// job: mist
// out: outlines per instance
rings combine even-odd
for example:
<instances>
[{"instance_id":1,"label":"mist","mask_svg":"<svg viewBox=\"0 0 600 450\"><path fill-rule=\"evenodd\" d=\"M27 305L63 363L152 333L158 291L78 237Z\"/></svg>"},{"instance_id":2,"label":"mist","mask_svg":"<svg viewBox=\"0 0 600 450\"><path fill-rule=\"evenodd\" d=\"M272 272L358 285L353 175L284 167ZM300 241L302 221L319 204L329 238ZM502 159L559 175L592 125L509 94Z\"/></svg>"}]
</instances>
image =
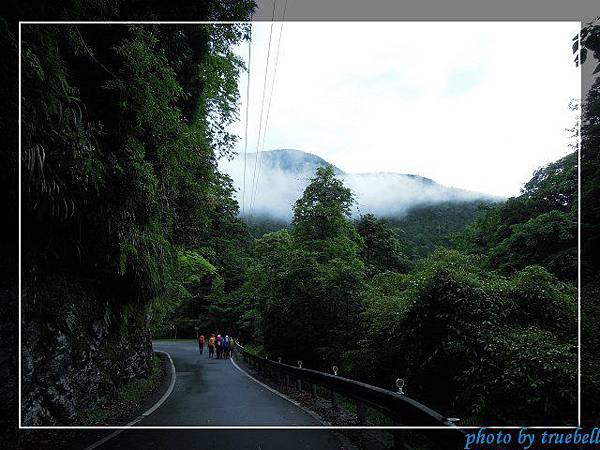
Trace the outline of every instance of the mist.
<instances>
[{"instance_id":1,"label":"mist","mask_svg":"<svg viewBox=\"0 0 600 450\"><path fill-rule=\"evenodd\" d=\"M240 215L247 217L267 216L279 220L290 221L293 214L293 205L302 194L306 186L314 176L317 167L329 164L318 156L296 150L276 150L262 153L257 164L256 175L258 182L253 189L254 170L256 159L256 153L247 153L246 164L246 181L244 190L244 157L239 155L231 161L221 160L218 168L233 179L236 192L235 197L240 206ZM354 194L355 202L352 208L352 216L355 218L362 214L371 213L380 217L402 217L413 207L449 202L469 202L473 201L494 202L503 198L485 194L441 185L432 180L416 175L383 172L377 173L346 173L334 166L337 175Z\"/></svg>"}]
</instances>

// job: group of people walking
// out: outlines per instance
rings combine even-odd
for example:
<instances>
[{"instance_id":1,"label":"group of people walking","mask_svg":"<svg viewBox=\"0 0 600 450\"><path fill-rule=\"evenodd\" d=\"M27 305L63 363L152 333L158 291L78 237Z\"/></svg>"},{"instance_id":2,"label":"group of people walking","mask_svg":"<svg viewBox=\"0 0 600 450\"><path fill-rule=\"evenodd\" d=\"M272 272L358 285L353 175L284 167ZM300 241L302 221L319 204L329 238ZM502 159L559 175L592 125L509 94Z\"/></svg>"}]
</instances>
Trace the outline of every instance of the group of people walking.
<instances>
[{"instance_id":1,"label":"group of people walking","mask_svg":"<svg viewBox=\"0 0 600 450\"><path fill-rule=\"evenodd\" d=\"M227 359L232 356L235 349L235 343L234 338L227 335L223 336L220 334L211 334L211 336L206 342L204 335L200 335L198 339L199 349L201 355L206 344L208 348L208 358L214 358L216 352L216 359Z\"/></svg>"}]
</instances>

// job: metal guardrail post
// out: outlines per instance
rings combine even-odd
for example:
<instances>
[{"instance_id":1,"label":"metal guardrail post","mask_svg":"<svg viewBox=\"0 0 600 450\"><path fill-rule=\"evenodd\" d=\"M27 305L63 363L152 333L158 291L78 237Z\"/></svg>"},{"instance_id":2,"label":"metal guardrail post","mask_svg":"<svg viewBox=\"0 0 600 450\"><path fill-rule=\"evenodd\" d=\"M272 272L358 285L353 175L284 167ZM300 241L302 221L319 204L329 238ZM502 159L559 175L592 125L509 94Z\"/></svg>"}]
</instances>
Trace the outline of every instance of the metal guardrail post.
<instances>
[{"instance_id":1,"label":"metal guardrail post","mask_svg":"<svg viewBox=\"0 0 600 450\"><path fill-rule=\"evenodd\" d=\"M405 381L403 379L399 378L396 381L396 386L398 390L398 394L404 395L404 393L403 389L405 385Z\"/></svg>"},{"instance_id":2,"label":"metal guardrail post","mask_svg":"<svg viewBox=\"0 0 600 450\"><path fill-rule=\"evenodd\" d=\"M334 410L338 409L338 405L336 395L332 388L330 391L330 396L332 407ZM337 377L338 370L338 366L334 365L332 368L335 377L336 375Z\"/></svg>"},{"instance_id":3,"label":"metal guardrail post","mask_svg":"<svg viewBox=\"0 0 600 450\"><path fill-rule=\"evenodd\" d=\"M297 380L297 387L298 391L302 392L302 381L301 377L298 377ZM301 368L302 368L302 361L298 361L298 367Z\"/></svg>"},{"instance_id":4,"label":"metal guardrail post","mask_svg":"<svg viewBox=\"0 0 600 450\"><path fill-rule=\"evenodd\" d=\"M281 370L278 369L276 370L278 385L281 387L283 383L283 378ZM279 364L283 363L282 362L282 358L280 357L277 358Z\"/></svg>"},{"instance_id":5,"label":"metal guardrail post","mask_svg":"<svg viewBox=\"0 0 600 450\"><path fill-rule=\"evenodd\" d=\"M313 383L311 385L311 396L314 398L318 397L317 396L317 385Z\"/></svg>"}]
</instances>

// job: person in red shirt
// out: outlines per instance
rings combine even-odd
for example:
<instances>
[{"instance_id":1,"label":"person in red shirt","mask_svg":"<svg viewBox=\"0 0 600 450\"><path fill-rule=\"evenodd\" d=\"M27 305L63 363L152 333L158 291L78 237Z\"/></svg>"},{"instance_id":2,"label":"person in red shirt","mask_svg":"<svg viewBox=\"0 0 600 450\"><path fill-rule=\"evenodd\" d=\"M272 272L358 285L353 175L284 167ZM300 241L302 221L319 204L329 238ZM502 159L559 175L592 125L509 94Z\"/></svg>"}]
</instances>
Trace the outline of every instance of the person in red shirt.
<instances>
[{"instance_id":1,"label":"person in red shirt","mask_svg":"<svg viewBox=\"0 0 600 450\"><path fill-rule=\"evenodd\" d=\"M200 335L198 341L199 347L199 351L201 355L203 352L204 345L205 343L205 339L204 335Z\"/></svg>"}]
</instances>

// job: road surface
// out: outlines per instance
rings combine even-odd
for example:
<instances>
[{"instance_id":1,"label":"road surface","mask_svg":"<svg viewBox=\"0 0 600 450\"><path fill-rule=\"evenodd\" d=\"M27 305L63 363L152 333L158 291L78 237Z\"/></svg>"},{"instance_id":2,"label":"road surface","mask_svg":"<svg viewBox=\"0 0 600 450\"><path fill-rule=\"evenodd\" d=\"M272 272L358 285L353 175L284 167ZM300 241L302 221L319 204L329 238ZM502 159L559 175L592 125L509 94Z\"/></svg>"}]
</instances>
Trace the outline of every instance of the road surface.
<instances>
[{"instance_id":1,"label":"road surface","mask_svg":"<svg viewBox=\"0 0 600 450\"><path fill-rule=\"evenodd\" d=\"M184 341L161 341L154 343L155 350L164 350L172 356L176 371L176 381L173 391L167 400L156 411L135 425L154 426L285 426L323 425L311 415L252 380L229 360L208 359L206 351L200 356L196 342ZM238 430L232 429L200 430L176 429L172 430L127 430L98 447L102 449L196 449L233 450L249 449L322 450L339 450L345 448L336 435L327 430Z\"/></svg>"}]
</instances>

